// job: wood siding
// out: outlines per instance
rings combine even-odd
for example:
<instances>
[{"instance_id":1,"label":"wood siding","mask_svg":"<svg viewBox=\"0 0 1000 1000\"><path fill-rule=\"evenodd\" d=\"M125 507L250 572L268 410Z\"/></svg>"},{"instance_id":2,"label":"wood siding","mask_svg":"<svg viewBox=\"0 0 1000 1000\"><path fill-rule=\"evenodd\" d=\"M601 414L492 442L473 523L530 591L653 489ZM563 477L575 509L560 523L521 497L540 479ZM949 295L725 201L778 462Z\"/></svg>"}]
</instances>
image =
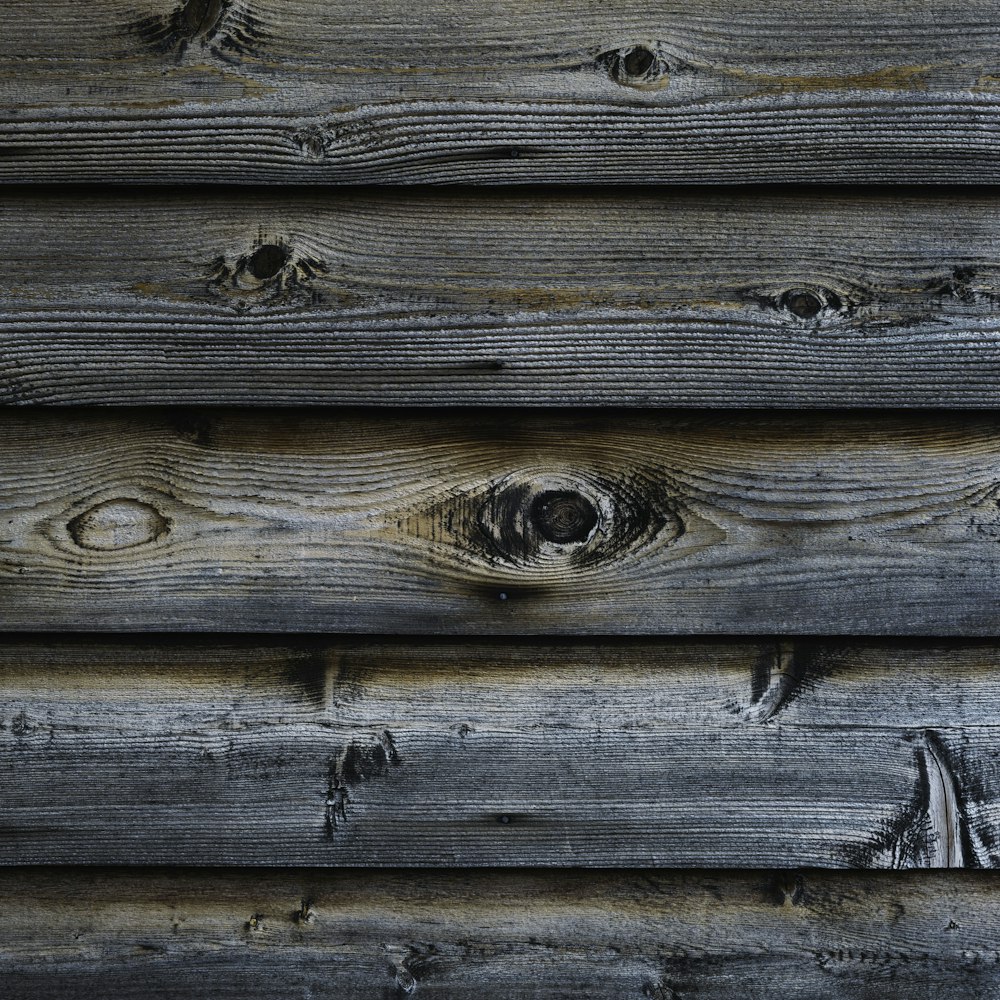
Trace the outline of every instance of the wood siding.
<instances>
[{"instance_id":1,"label":"wood siding","mask_svg":"<svg viewBox=\"0 0 1000 1000\"><path fill-rule=\"evenodd\" d=\"M1000 865L1000 15L995 2L536 0L473 4L456 0L3 0L0 15L0 888L0 1000L401 1000L931 1000L997 1000L1000 990L994 870Z\"/></svg>"},{"instance_id":2,"label":"wood siding","mask_svg":"<svg viewBox=\"0 0 1000 1000\"><path fill-rule=\"evenodd\" d=\"M589 0L522 2L496 7L429 0L416 5L395 0L360 5L346 0L140 0L94 0L82 17L77 0L14 0L5 6L0 85L0 178L6 181L378 183L646 182L768 183L793 181L995 183L1000 177L1000 146L995 134L1000 108L1000 37L994 5L986 0L963 3L853 0L838 5L708 0L693 4Z\"/></svg>"},{"instance_id":3,"label":"wood siding","mask_svg":"<svg viewBox=\"0 0 1000 1000\"><path fill-rule=\"evenodd\" d=\"M192 411L17 411L4 415L0 452L0 621L6 629L97 630L353 631L476 634L814 633L991 635L995 630L1000 527L1000 423L993 416L657 413L476 411L457 420L455 413Z\"/></svg>"},{"instance_id":4,"label":"wood siding","mask_svg":"<svg viewBox=\"0 0 1000 1000\"><path fill-rule=\"evenodd\" d=\"M993 879L982 873L855 873L553 872L187 871L73 869L41 871L0 871L0 890L7 913L0 970L8 1000L91 998L97 993L133 1000L191 995L242 1000L247 996L294 1000L307 996L480 1000L484 996L557 1000L573 995L615 1000L689 997L729 1000L735 995L752 1000L788 995L805 1000L867 1000L875 994L891 1000L944 996L992 1000L997 990L996 931L1000 910Z\"/></svg>"},{"instance_id":5,"label":"wood siding","mask_svg":"<svg viewBox=\"0 0 1000 1000\"><path fill-rule=\"evenodd\" d=\"M993 195L905 190L902 194L795 189L788 193L696 191L394 192L207 190L0 194L0 244L6 263L0 278L0 400L7 403L418 404L805 406L996 406L999 400L1000 210Z\"/></svg>"},{"instance_id":6,"label":"wood siding","mask_svg":"<svg viewBox=\"0 0 1000 1000\"><path fill-rule=\"evenodd\" d=\"M25 643L0 645L4 706L0 712L0 863L372 865L540 865L718 867L994 867L1000 865L1000 780L995 772L1000 708L1000 649L992 645L871 644L776 640L752 643L438 644L412 640L389 642L206 642Z\"/></svg>"}]
</instances>

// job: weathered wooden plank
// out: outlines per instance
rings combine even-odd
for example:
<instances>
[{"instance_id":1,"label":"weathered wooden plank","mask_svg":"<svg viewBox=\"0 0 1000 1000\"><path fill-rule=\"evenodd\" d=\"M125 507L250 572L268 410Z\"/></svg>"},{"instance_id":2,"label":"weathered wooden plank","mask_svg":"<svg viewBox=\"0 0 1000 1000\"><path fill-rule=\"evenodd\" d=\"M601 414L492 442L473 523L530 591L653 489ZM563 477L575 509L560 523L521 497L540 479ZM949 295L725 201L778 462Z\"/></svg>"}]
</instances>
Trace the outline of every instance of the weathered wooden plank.
<instances>
[{"instance_id":1,"label":"weathered wooden plank","mask_svg":"<svg viewBox=\"0 0 1000 1000\"><path fill-rule=\"evenodd\" d=\"M1000 782L995 767L1000 739L1000 648L995 645L858 645L825 641L556 644L296 643L45 642L0 645L0 863L414 865L1000 867Z\"/></svg>"},{"instance_id":2,"label":"weathered wooden plank","mask_svg":"<svg viewBox=\"0 0 1000 1000\"><path fill-rule=\"evenodd\" d=\"M0 627L7 629L96 630L355 631L475 634L623 634L680 633L994 634L999 553L1000 422L995 416L706 413L586 411L309 412L303 411L86 411L4 412L0 449Z\"/></svg>"},{"instance_id":3,"label":"weathered wooden plank","mask_svg":"<svg viewBox=\"0 0 1000 1000\"><path fill-rule=\"evenodd\" d=\"M0 973L8 1000L90 998L288 998L314 997L551 998L578 996L624 1000L698 998L732 1000L735 985L746 1000L791 996L805 1000L960 996L965 1000L992 1000L1000 987L995 934L1000 912L994 881L979 873L830 873L524 872L320 872L28 870L0 872L0 888L8 916L0 929Z\"/></svg>"},{"instance_id":4,"label":"weathered wooden plank","mask_svg":"<svg viewBox=\"0 0 1000 1000\"><path fill-rule=\"evenodd\" d=\"M0 180L401 182L622 181L915 181L996 182L999 178L1000 23L990 0L943 0L931 7L906 0L852 0L839 4L713 0L693 4L582 0L534 0L490 8L441 0L357 4L336 0L93 0L82 19L76 0L15 0L6 4L0 50Z\"/></svg>"},{"instance_id":5,"label":"weathered wooden plank","mask_svg":"<svg viewBox=\"0 0 1000 1000\"><path fill-rule=\"evenodd\" d=\"M1 207L0 401L17 403L440 404L604 404L750 406L906 405L994 407L1000 400L1000 203L994 195L914 192L871 194L788 192L737 196L728 192L444 193L214 192L157 193L7 194Z\"/></svg>"}]
</instances>

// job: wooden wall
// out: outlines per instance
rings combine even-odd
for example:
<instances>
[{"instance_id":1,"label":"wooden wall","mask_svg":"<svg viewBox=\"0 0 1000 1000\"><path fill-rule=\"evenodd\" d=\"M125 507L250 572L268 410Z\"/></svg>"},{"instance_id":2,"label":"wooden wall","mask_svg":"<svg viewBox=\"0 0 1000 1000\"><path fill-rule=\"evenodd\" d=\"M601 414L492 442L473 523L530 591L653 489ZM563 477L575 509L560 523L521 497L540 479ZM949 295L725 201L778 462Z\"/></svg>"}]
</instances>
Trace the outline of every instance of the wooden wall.
<instances>
[{"instance_id":1,"label":"wooden wall","mask_svg":"<svg viewBox=\"0 0 1000 1000\"><path fill-rule=\"evenodd\" d=\"M1000 201L1000 11L991 3L697 1L515 0L506 5L394 0L6 0L0 23L0 998L479 998L993 1000L1000 994L995 868L1000 867Z\"/></svg>"}]
</instances>

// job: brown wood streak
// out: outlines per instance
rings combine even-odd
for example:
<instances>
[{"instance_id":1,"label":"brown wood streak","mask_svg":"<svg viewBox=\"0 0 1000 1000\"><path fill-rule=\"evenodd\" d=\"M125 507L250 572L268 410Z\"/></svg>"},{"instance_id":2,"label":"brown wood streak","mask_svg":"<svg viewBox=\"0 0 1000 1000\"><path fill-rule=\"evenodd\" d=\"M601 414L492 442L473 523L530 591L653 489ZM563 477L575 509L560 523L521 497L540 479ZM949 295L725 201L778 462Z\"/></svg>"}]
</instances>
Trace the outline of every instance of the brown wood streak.
<instances>
[{"instance_id":1,"label":"brown wood streak","mask_svg":"<svg viewBox=\"0 0 1000 1000\"><path fill-rule=\"evenodd\" d=\"M0 47L0 105L7 109L0 132L0 178L7 180L344 182L813 181L996 182L1000 174L996 140L1000 37L993 7L987 0L941 0L931 17L918 4L850 0L832 16L823 4L702 1L696 4L588 0L517 2L494 11L443 0L427 0L418 6L394 0L360 8L346 0L189 0L180 4L96 0L81 19L77 0L26 0L7 7Z\"/></svg>"},{"instance_id":2,"label":"brown wood streak","mask_svg":"<svg viewBox=\"0 0 1000 1000\"><path fill-rule=\"evenodd\" d=\"M639 1000L689 997L731 1000L734 980L746 1000L771 1000L777 993L808 1000L880 998L906 1000L932 989L969 1000L992 1000L999 985L994 929L1000 916L993 880L982 875L818 873L807 874L670 872L396 872L80 870L28 870L0 872L0 889L10 914L0 929L0 971L8 1000L91 998L96 991L125 1000L186 996L296 998L304 996L407 996L472 1000L503 997L548 1000L570 996Z\"/></svg>"},{"instance_id":3,"label":"brown wood streak","mask_svg":"<svg viewBox=\"0 0 1000 1000\"><path fill-rule=\"evenodd\" d=\"M990 645L785 641L785 654L798 664L799 684L766 719L747 710L760 700L756 664L774 652L771 642L483 643L380 642L139 640L52 642L0 645L0 766L6 776L0 796L0 863L643 866L997 867L1000 790L988 764L997 751L1000 650Z\"/></svg>"},{"instance_id":4,"label":"brown wood streak","mask_svg":"<svg viewBox=\"0 0 1000 1000\"><path fill-rule=\"evenodd\" d=\"M1000 397L1000 261L994 247L1000 212L993 195L914 192L887 194L792 191L736 197L732 192L460 192L270 193L256 191L8 194L3 200L0 342L0 401L12 403L428 404L789 406L874 405L994 407Z\"/></svg>"},{"instance_id":5,"label":"brown wood streak","mask_svg":"<svg viewBox=\"0 0 1000 1000\"><path fill-rule=\"evenodd\" d=\"M398 631L467 634L618 634L744 632L989 635L995 631L995 582L998 570L1000 451L995 418L966 415L733 414L478 411L472 420L451 412L133 411L126 413L60 410L4 413L0 449L0 623L4 628L69 630ZM546 532L538 504L561 495L580 508L590 531L570 538Z\"/></svg>"}]
</instances>

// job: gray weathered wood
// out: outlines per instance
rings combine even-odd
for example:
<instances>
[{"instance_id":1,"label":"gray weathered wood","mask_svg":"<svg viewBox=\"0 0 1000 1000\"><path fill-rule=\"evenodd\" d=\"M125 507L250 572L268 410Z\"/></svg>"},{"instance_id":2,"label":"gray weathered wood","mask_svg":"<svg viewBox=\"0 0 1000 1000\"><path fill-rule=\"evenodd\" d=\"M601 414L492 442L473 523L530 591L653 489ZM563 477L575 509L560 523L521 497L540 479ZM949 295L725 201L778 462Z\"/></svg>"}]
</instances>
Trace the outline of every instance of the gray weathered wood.
<instances>
[{"instance_id":1,"label":"gray weathered wood","mask_svg":"<svg viewBox=\"0 0 1000 1000\"><path fill-rule=\"evenodd\" d=\"M460 403L811 406L847 405L996 406L1000 398L1000 202L994 195L914 192L867 194L792 191L739 196L721 192L449 193L184 192L140 193L8 194L1 203L0 401L29 403L448 404Z\"/></svg>"},{"instance_id":2,"label":"gray weathered wood","mask_svg":"<svg viewBox=\"0 0 1000 1000\"><path fill-rule=\"evenodd\" d=\"M582 996L612 1000L679 1000L683 998L766 1000L785 995L800 1000L906 1000L930 996L993 1000L1000 989L995 933L1000 911L994 880L978 873L854 874L607 872L592 873L224 871L70 871L0 871L6 918L0 928L0 971L6 1000L205 998L299 1000L303 997L424 997L444 1000L559 999Z\"/></svg>"},{"instance_id":3,"label":"gray weathered wood","mask_svg":"<svg viewBox=\"0 0 1000 1000\"><path fill-rule=\"evenodd\" d=\"M712 414L549 411L344 412L7 410L0 434L0 627L8 629L95 630L355 631L478 634L692 633L994 634L1000 558L1000 419L968 415Z\"/></svg>"},{"instance_id":4,"label":"gray weathered wood","mask_svg":"<svg viewBox=\"0 0 1000 1000\"><path fill-rule=\"evenodd\" d=\"M820 2L703 0L694 4L583 0L524 0L494 8L447 0L355 2L323 0L92 0L81 17L79 0L7 0L0 46L0 176L3 180L400 182L483 181L913 181L996 182L1000 177L1000 22L990 1L849 0L833 8Z\"/></svg>"},{"instance_id":5,"label":"gray weathered wood","mask_svg":"<svg viewBox=\"0 0 1000 1000\"><path fill-rule=\"evenodd\" d=\"M860 645L828 642L535 644L315 643L44 642L0 645L0 863L413 865L999 867L1000 791L995 765L1000 742L1000 647L993 645Z\"/></svg>"}]
</instances>

